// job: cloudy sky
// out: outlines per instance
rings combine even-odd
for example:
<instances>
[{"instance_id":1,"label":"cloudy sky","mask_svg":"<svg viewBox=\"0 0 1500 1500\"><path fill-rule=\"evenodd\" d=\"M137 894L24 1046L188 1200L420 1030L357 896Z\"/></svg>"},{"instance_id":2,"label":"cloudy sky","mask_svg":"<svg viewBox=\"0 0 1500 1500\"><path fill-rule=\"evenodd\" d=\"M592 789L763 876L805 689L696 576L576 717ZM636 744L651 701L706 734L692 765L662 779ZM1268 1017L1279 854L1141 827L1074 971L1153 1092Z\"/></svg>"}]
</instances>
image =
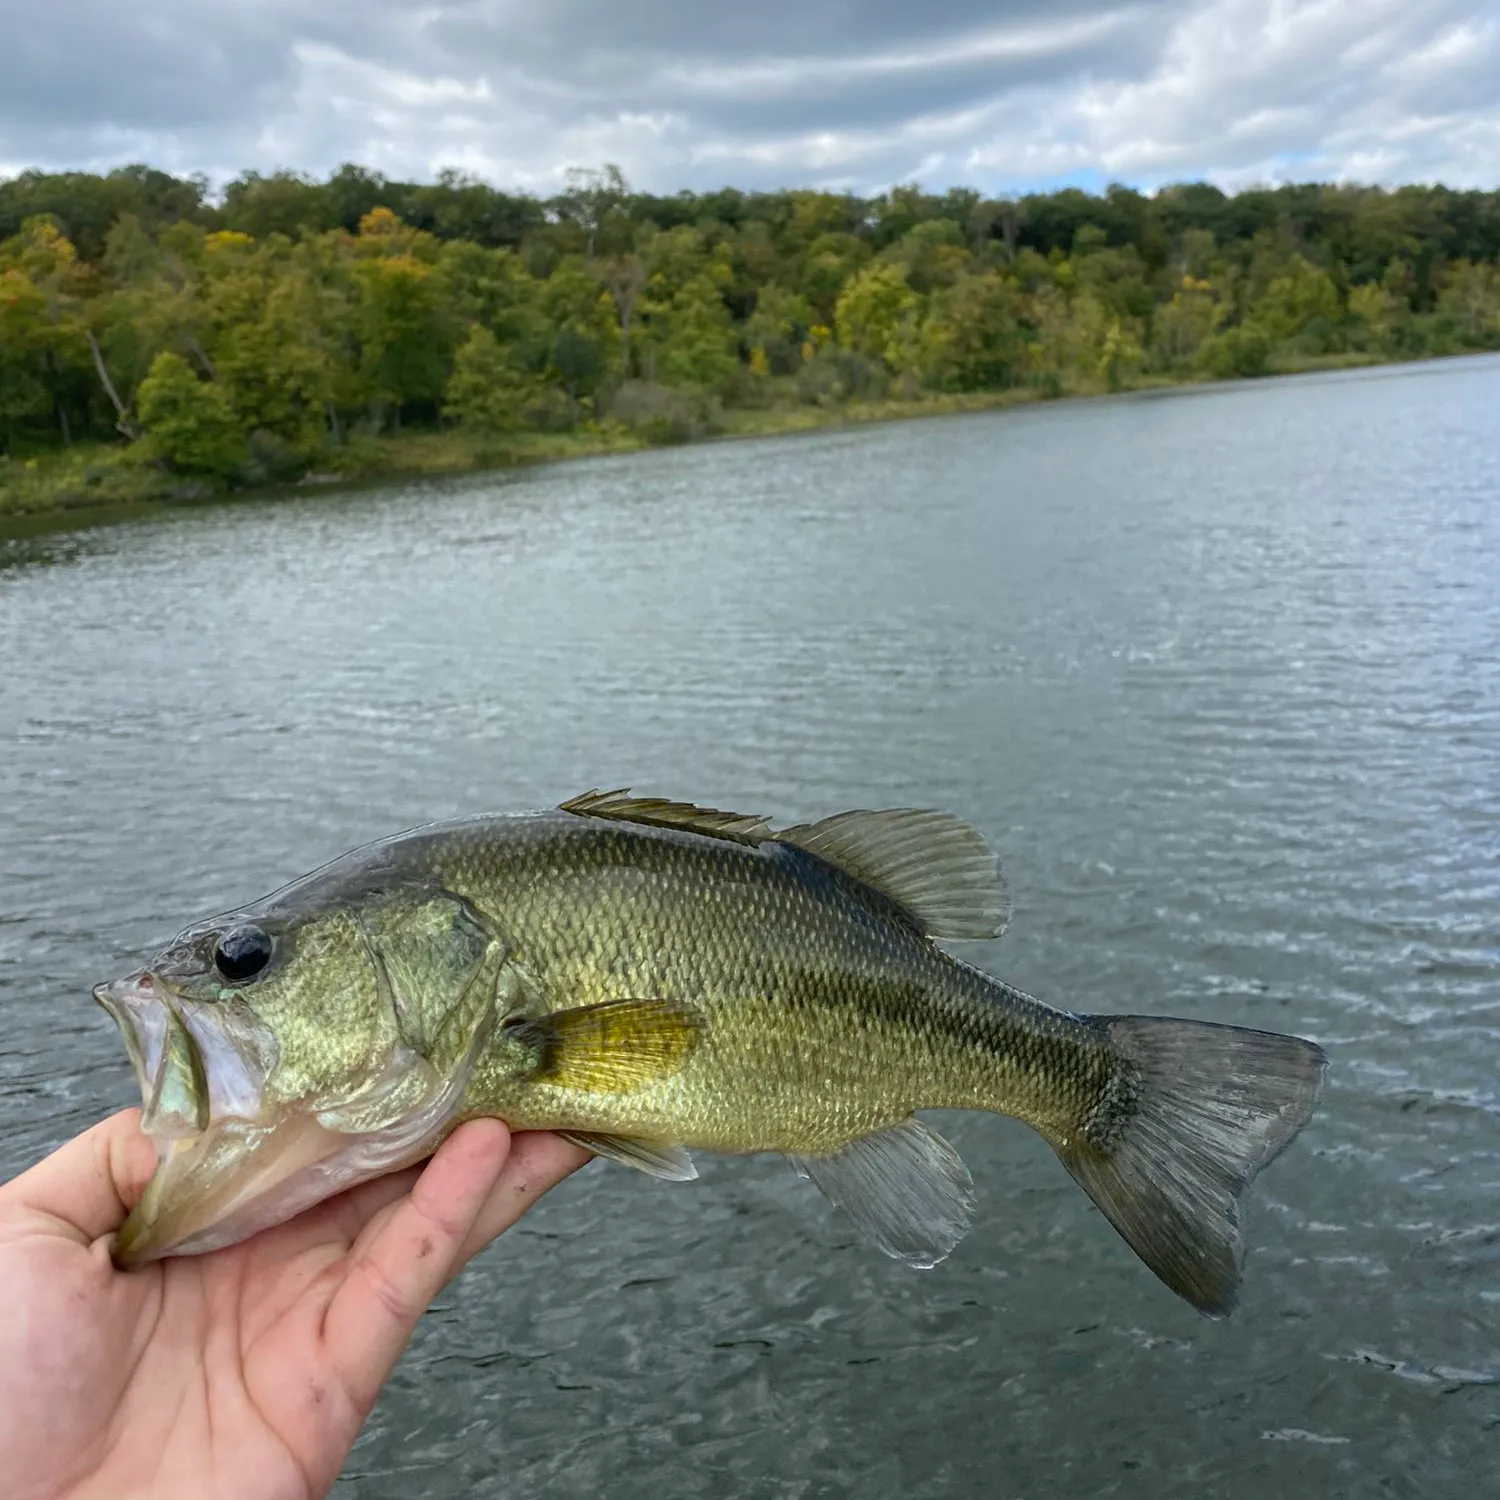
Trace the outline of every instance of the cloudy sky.
<instances>
[{"instance_id":1,"label":"cloudy sky","mask_svg":"<svg viewBox=\"0 0 1500 1500\"><path fill-rule=\"evenodd\" d=\"M145 0L54 0L13 11L0 61L0 176L27 166L98 168L137 160L222 181L247 167L324 173L346 159L419 179L454 165L501 185L550 192L568 166L616 161L643 188L823 185L869 190L915 179L934 189L961 182L994 192L1065 183L1096 187L1115 179L1144 187L1203 176L1227 186L1294 178L1500 186L1500 0L793 0Z\"/></svg>"}]
</instances>

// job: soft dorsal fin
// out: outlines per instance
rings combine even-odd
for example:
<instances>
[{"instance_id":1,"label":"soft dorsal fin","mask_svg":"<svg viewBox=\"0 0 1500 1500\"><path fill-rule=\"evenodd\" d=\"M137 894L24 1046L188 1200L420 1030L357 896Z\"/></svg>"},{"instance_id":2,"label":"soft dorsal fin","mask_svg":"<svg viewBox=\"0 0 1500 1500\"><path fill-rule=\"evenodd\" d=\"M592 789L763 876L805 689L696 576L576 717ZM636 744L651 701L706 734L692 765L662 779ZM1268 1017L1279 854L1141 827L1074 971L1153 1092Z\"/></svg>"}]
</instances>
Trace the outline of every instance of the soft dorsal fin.
<instances>
[{"instance_id":1,"label":"soft dorsal fin","mask_svg":"<svg viewBox=\"0 0 1500 1500\"><path fill-rule=\"evenodd\" d=\"M1007 892L995 858L978 832L970 824L945 812L911 809L851 811L775 833L776 841L792 844L814 854L879 891L909 912L920 930L931 937L955 940L981 940L997 937L1004 931L1008 917Z\"/></svg>"},{"instance_id":2,"label":"soft dorsal fin","mask_svg":"<svg viewBox=\"0 0 1500 1500\"><path fill-rule=\"evenodd\" d=\"M628 788L610 791L592 790L562 803L561 810L578 815L598 817L658 827L679 829L717 838L753 845L773 836L770 824L764 817L727 812L661 799L631 797Z\"/></svg>"}]
</instances>

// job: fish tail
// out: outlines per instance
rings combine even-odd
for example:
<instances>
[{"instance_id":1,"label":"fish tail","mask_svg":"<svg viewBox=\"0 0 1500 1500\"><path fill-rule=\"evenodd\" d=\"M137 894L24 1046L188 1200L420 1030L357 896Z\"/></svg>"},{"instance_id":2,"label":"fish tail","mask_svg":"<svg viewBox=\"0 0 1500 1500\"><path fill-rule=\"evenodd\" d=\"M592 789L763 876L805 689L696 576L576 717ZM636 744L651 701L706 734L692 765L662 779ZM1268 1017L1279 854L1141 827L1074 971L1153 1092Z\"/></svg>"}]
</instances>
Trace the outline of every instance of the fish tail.
<instances>
[{"instance_id":1,"label":"fish tail","mask_svg":"<svg viewBox=\"0 0 1500 1500\"><path fill-rule=\"evenodd\" d=\"M1210 1317L1227 1316L1237 1298L1242 1258L1238 1200L1253 1179L1291 1140L1310 1117L1327 1061L1317 1045L1291 1036L1199 1022L1141 1015L1091 1018L1109 1037L1119 1063L1084 1124L1056 1147L1070 1173L1150 1269L1172 1290Z\"/></svg>"}]
</instances>

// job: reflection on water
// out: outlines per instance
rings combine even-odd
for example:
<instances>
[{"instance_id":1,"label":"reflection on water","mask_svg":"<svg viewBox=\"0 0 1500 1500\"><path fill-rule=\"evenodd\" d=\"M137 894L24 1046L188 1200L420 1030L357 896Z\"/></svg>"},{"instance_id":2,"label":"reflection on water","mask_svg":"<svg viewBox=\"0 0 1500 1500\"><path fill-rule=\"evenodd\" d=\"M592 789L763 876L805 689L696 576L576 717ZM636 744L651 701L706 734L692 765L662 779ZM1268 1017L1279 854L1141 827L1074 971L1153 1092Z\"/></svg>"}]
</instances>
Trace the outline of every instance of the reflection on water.
<instances>
[{"instance_id":1,"label":"reflection on water","mask_svg":"<svg viewBox=\"0 0 1500 1500\"><path fill-rule=\"evenodd\" d=\"M1154 1283L1025 1129L987 1116L947 1121L982 1195L976 1229L945 1267L915 1275L873 1253L776 1161L707 1162L700 1184L665 1186L599 1164L565 1185L450 1291L421 1332L351 1462L348 1491L363 1496L1058 1495L1472 1494L1500 1439L1500 1084L1500 441L1494 428L1500 361L1478 360L1144 400L1108 401L574 464L520 475L184 511L159 521L11 544L0 558L0 1168L10 1171L132 1094L124 1053L86 991L191 917L258 893L359 841L435 816L547 804L592 785L623 785L791 818L890 802L944 805L975 820L1003 850L1017 904L1012 933L975 958L1047 999L1084 1009L1165 1011L1297 1031L1322 1041L1334 1059L1321 1116L1260 1184L1242 1312L1228 1324L1205 1324Z\"/></svg>"}]
</instances>

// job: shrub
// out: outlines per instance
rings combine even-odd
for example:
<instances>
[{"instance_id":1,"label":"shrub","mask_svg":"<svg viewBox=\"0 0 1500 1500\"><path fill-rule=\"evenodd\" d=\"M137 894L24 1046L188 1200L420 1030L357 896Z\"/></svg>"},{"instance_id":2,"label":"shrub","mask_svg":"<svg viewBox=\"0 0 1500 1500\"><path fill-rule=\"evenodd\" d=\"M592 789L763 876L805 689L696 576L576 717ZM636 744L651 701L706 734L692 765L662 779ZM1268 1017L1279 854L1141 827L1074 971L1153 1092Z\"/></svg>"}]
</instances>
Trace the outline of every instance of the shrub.
<instances>
[{"instance_id":1,"label":"shrub","mask_svg":"<svg viewBox=\"0 0 1500 1500\"><path fill-rule=\"evenodd\" d=\"M523 423L525 406L536 385L515 368L508 354L487 327L476 322L464 344L458 349L452 374L445 389L445 412L473 431L490 436L518 429Z\"/></svg>"},{"instance_id":2,"label":"shrub","mask_svg":"<svg viewBox=\"0 0 1500 1500\"><path fill-rule=\"evenodd\" d=\"M889 393L890 377L882 361L832 345L826 345L803 365L796 378L797 398L806 404L827 406L854 399L880 401Z\"/></svg>"},{"instance_id":3,"label":"shrub","mask_svg":"<svg viewBox=\"0 0 1500 1500\"><path fill-rule=\"evenodd\" d=\"M147 455L179 472L227 477L241 461L245 452L245 439L221 392L215 386L199 379L181 357L167 351L157 355L139 389L137 404L145 435L143 442Z\"/></svg>"},{"instance_id":4,"label":"shrub","mask_svg":"<svg viewBox=\"0 0 1500 1500\"><path fill-rule=\"evenodd\" d=\"M237 468L240 482L250 485L289 483L301 477L310 467L306 453L273 432L258 427L249 437L244 458Z\"/></svg>"},{"instance_id":5,"label":"shrub","mask_svg":"<svg viewBox=\"0 0 1500 1500\"><path fill-rule=\"evenodd\" d=\"M1266 334L1252 324L1243 324L1223 330L1207 339L1200 348L1197 361L1200 367L1217 378L1252 377L1263 375L1266 371L1270 352L1270 342Z\"/></svg>"},{"instance_id":6,"label":"shrub","mask_svg":"<svg viewBox=\"0 0 1500 1500\"><path fill-rule=\"evenodd\" d=\"M650 442L661 444L685 442L702 435L711 425L708 404L694 394L655 382L635 379L623 382L614 394L611 416Z\"/></svg>"}]
</instances>

